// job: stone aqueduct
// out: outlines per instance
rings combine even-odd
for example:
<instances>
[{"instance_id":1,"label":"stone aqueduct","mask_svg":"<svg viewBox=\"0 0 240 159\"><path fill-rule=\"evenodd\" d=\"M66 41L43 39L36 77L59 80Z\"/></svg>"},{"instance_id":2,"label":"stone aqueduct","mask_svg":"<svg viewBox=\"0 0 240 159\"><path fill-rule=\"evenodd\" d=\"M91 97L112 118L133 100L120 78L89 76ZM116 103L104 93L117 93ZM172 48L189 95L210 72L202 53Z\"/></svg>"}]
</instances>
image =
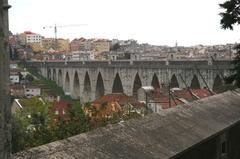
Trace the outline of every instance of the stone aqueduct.
<instances>
[{"instance_id":1,"label":"stone aqueduct","mask_svg":"<svg viewBox=\"0 0 240 159\"><path fill-rule=\"evenodd\" d=\"M197 60L187 61L176 61L85 61L51 62L27 62L28 66L38 68L38 71L46 78L56 81L57 84L62 87L65 93L75 99L79 99L83 102L90 101L105 94L122 92L128 95L135 95L138 89L142 86L152 86L160 88L169 84L174 87L184 88L186 85L192 88L201 88L206 87L206 82L210 89L215 89L223 83L222 77L232 74L231 68L233 67L230 61L221 61Z\"/></svg>"}]
</instances>

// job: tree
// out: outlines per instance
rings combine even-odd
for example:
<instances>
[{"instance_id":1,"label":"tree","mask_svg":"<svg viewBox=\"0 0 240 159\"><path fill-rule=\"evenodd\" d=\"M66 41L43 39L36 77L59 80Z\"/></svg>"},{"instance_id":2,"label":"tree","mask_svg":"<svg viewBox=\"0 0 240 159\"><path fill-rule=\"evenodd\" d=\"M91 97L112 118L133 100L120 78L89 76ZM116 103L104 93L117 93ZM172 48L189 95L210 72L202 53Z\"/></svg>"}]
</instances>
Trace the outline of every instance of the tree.
<instances>
[{"instance_id":1,"label":"tree","mask_svg":"<svg viewBox=\"0 0 240 159\"><path fill-rule=\"evenodd\" d=\"M26 79L28 82L32 82L34 79L34 77L32 75L28 74L26 75Z\"/></svg>"},{"instance_id":2,"label":"tree","mask_svg":"<svg viewBox=\"0 0 240 159\"><path fill-rule=\"evenodd\" d=\"M84 132L89 131L91 128L89 120L85 115L81 105L79 101L74 101L67 111L67 113L70 119L69 124L70 133L71 131L73 136L74 135Z\"/></svg>"},{"instance_id":3,"label":"tree","mask_svg":"<svg viewBox=\"0 0 240 159\"><path fill-rule=\"evenodd\" d=\"M91 126L88 119L85 115L82 109L81 105L79 101L74 101L71 105L67 111L67 118L59 117L58 121L51 113L52 103L49 102L42 99L34 98L28 99L21 99L18 101L22 104L23 108L12 116L12 149L13 153L26 149L48 143L54 141L59 140L88 131L91 129Z\"/></svg>"},{"instance_id":4,"label":"tree","mask_svg":"<svg viewBox=\"0 0 240 159\"><path fill-rule=\"evenodd\" d=\"M112 51L116 51L121 47L119 43L115 43L117 44L114 44L111 48Z\"/></svg>"},{"instance_id":5,"label":"tree","mask_svg":"<svg viewBox=\"0 0 240 159\"><path fill-rule=\"evenodd\" d=\"M20 71L19 73L18 71L19 79L21 81L23 80L23 76Z\"/></svg>"},{"instance_id":6,"label":"tree","mask_svg":"<svg viewBox=\"0 0 240 159\"><path fill-rule=\"evenodd\" d=\"M38 53L44 51L44 50L41 46L40 44L36 43L31 43L30 46L32 49L34 53Z\"/></svg>"},{"instance_id":7,"label":"tree","mask_svg":"<svg viewBox=\"0 0 240 159\"><path fill-rule=\"evenodd\" d=\"M18 101L22 104L23 108L23 109L13 114L12 121L12 149L13 153L28 148L36 146L47 143L53 141L53 139L51 131L48 126L51 121L51 120L48 115L51 104L46 101L41 100L37 98L31 98L29 99L21 99Z\"/></svg>"},{"instance_id":8,"label":"tree","mask_svg":"<svg viewBox=\"0 0 240 159\"><path fill-rule=\"evenodd\" d=\"M223 29L228 29L233 30L233 25L236 24L240 24L240 0L227 0L227 1L221 4L219 4L222 9L225 9L225 12L221 12L220 15L222 18L220 22L222 26Z\"/></svg>"},{"instance_id":9,"label":"tree","mask_svg":"<svg viewBox=\"0 0 240 159\"><path fill-rule=\"evenodd\" d=\"M224 9L224 12L221 12L220 15L222 18L220 22L223 29L228 29L233 30L233 25L237 24L238 26L240 23L240 0L227 0L227 1L221 4L219 4L222 9ZM235 67L234 66L235 74L231 75L230 77L226 78L226 82L228 83L232 83L234 82L237 87L240 87L240 44L236 44L235 48L237 52L236 56L233 62Z\"/></svg>"}]
</instances>

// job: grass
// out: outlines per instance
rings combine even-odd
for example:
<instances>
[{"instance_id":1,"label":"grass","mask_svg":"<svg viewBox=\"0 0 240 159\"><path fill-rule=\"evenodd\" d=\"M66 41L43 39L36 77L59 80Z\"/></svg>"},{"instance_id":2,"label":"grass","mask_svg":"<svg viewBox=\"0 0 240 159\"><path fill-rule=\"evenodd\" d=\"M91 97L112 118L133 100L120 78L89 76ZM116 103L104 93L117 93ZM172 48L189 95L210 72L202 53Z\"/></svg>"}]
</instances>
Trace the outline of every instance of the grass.
<instances>
[{"instance_id":1,"label":"grass","mask_svg":"<svg viewBox=\"0 0 240 159\"><path fill-rule=\"evenodd\" d=\"M26 69L34 76L35 76L35 81L34 79L33 84L41 85L39 84L41 84L45 86L45 89L44 87L43 92L49 95L52 94L50 95L60 96L62 100L63 99L66 100L70 102L75 101L69 96L65 95L65 94L62 88L57 85L56 82L55 82L51 80L47 79L41 75L35 70L31 68Z\"/></svg>"}]
</instances>

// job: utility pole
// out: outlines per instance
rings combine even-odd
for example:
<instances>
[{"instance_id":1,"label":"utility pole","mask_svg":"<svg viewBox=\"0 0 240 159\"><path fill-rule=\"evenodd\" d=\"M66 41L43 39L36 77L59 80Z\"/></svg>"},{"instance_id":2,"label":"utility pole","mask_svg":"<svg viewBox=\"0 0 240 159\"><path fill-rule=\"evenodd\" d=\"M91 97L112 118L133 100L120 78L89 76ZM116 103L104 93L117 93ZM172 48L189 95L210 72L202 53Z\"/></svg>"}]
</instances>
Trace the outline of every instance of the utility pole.
<instances>
[{"instance_id":1,"label":"utility pole","mask_svg":"<svg viewBox=\"0 0 240 159\"><path fill-rule=\"evenodd\" d=\"M58 44L57 33L57 27L55 23L54 29L55 41L55 46L56 52L58 48Z\"/></svg>"},{"instance_id":2,"label":"utility pole","mask_svg":"<svg viewBox=\"0 0 240 159\"><path fill-rule=\"evenodd\" d=\"M214 66L215 63L218 73L219 72L220 75L223 81L224 81L224 76L222 72L220 70L217 62L213 57L212 55L211 58Z\"/></svg>"},{"instance_id":3,"label":"utility pole","mask_svg":"<svg viewBox=\"0 0 240 159\"><path fill-rule=\"evenodd\" d=\"M8 36L9 32L8 23L8 9L12 6L8 5L8 0L0 0L0 158L2 159L6 159L10 158L11 146L11 122L10 124L11 119L9 94L9 90L8 86L9 82L9 57Z\"/></svg>"},{"instance_id":4,"label":"utility pole","mask_svg":"<svg viewBox=\"0 0 240 159\"><path fill-rule=\"evenodd\" d=\"M194 95L189 87L186 82L183 78L181 74L179 74L179 75L187 90L192 97L193 100L199 99L198 98L197 99L195 95L194 97Z\"/></svg>"},{"instance_id":5,"label":"utility pole","mask_svg":"<svg viewBox=\"0 0 240 159\"><path fill-rule=\"evenodd\" d=\"M169 80L168 87L168 96L169 104L169 108L171 108L171 91L170 93L171 86L171 82Z\"/></svg>"},{"instance_id":6,"label":"utility pole","mask_svg":"<svg viewBox=\"0 0 240 159\"><path fill-rule=\"evenodd\" d=\"M200 71L196 65L195 64L195 68L202 79L206 87L211 95L214 95L215 94L209 87L206 81Z\"/></svg>"},{"instance_id":7,"label":"utility pole","mask_svg":"<svg viewBox=\"0 0 240 159\"><path fill-rule=\"evenodd\" d=\"M229 46L230 56L230 60L232 60L232 49L230 44Z\"/></svg>"}]
</instances>

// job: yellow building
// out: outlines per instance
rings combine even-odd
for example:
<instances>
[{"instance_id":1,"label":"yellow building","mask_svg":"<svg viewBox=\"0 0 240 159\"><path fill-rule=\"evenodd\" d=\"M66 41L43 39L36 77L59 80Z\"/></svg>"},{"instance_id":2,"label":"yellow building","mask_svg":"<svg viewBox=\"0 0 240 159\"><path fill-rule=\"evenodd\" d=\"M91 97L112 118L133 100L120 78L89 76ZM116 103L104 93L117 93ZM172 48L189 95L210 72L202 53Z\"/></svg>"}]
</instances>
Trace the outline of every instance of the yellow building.
<instances>
[{"instance_id":1,"label":"yellow building","mask_svg":"<svg viewBox=\"0 0 240 159\"><path fill-rule=\"evenodd\" d=\"M109 52L110 50L110 41L105 39L95 39L97 40L93 40L92 43L92 52L93 50L96 54L96 55L101 53L104 52Z\"/></svg>"},{"instance_id":2,"label":"yellow building","mask_svg":"<svg viewBox=\"0 0 240 159\"><path fill-rule=\"evenodd\" d=\"M57 43L58 41L58 50L61 51L69 52L70 50L70 40L68 39L64 39L60 38L62 39L58 39Z\"/></svg>"},{"instance_id":3,"label":"yellow building","mask_svg":"<svg viewBox=\"0 0 240 159\"><path fill-rule=\"evenodd\" d=\"M69 43L70 43L69 39L63 39L61 38L57 39L57 46L56 48L56 43L54 38L44 38L42 44L43 42L43 47L45 50L46 51L51 50L49 49L53 49L59 51L63 51L68 52L70 50L70 46Z\"/></svg>"}]
</instances>

